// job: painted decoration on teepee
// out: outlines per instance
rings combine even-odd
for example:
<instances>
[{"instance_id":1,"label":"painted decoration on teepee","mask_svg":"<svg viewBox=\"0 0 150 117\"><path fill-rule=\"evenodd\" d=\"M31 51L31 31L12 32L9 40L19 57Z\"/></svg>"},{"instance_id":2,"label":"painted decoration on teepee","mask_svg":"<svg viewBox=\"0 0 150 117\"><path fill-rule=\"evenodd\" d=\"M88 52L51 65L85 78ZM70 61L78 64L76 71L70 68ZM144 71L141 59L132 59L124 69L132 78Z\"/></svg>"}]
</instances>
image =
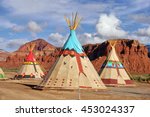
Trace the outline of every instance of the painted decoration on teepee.
<instances>
[{"instance_id":1,"label":"painted decoration on teepee","mask_svg":"<svg viewBox=\"0 0 150 117\"><path fill-rule=\"evenodd\" d=\"M36 87L39 89L49 88L70 89L86 88L99 89L104 89L106 88L102 81L99 78L98 74L94 68L92 64L84 52L82 47L80 43L77 38L75 31L79 24L81 19L77 16L77 12L74 16L74 13L72 16L72 20L69 20L71 19L65 17L67 23L70 29L70 34L66 42L63 47L62 51L60 52L60 56L47 75L41 83Z\"/></svg>"},{"instance_id":2,"label":"painted decoration on teepee","mask_svg":"<svg viewBox=\"0 0 150 117\"><path fill-rule=\"evenodd\" d=\"M36 60L33 53L33 50L35 46L35 44L31 43L28 47L29 53L26 58L26 60L23 64L21 68L15 77L16 78L43 78L44 76L44 75L43 71L42 71L40 66Z\"/></svg>"},{"instance_id":3,"label":"painted decoration on teepee","mask_svg":"<svg viewBox=\"0 0 150 117\"><path fill-rule=\"evenodd\" d=\"M112 48L112 49L109 54L106 60L102 66L100 74L100 80L101 78L105 85L119 86L118 85L122 86L120 85L127 86L134 86L133 82L130 78L130 77L129 73L128 73L123 65L119 59L119 57L118 57L116 52L115 49L116 40L110 40L109 42Z\"/></svg>"}]
</instances>

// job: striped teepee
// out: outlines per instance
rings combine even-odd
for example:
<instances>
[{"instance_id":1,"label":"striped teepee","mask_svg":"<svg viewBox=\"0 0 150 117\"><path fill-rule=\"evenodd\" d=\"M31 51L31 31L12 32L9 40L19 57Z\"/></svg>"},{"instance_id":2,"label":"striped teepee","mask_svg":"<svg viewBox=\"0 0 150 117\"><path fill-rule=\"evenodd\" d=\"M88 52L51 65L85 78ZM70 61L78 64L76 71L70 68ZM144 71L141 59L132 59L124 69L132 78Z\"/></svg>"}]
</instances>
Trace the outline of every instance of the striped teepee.
<instances>
[{"instance_id":1,"label":"striped teepee","mask_svg":"<svg viewBox=\"0 0 150 117\"><path fill-rule=\"evenodd\" d=\"M122 85L127 86L132 86L134 85L132 80L130 79L129 72L128 74L126 70L125 69L125 68L119 59L116 52L115 48L116 40L110 40L109 42L112 48L112 49L109 54L107 58L102 67L100 75L100 79L102 79L102 81L103 81L105 85L118 86Z\"/></svg>"},{"instance_id":2,"label":"striped teepee","mask_svg":"<svg viewBox=\"0 0 150 117\"><path fill-rule=\"evenodd\" d=\"M61 51L59 59L57 61L53 67L52 67L47 75L37 88L40 89L48 88L65 89L74 89L83 88L100 89L104 89L106 88L102 81L100 80L99 79L98 73L97 73L92 64L84 52L82 47L76 36L76 35L75 31L79 24L80 20L77 16L77 13L74 17L74 15L72 15L72 23L69 19L65 17L67 22L70 29L70 34L66 42L63 47L63 50Z\"/></svg>"},{"instance_id":3,"label":"striped teepee","mask_svg":"<svg viewBox=\"0 0 150 117\"><path fill-rule=\"evenodd\" d=\"M19 71L15 78L41 78L45 75L44 74L39 65L37 61L36 63L36 60L33 54L33 52L32 52L35 46L35 45L31 43L28 47L29 51L29 53L27 57L26 56L26 60Z\"/></svg>"}]
</instances>

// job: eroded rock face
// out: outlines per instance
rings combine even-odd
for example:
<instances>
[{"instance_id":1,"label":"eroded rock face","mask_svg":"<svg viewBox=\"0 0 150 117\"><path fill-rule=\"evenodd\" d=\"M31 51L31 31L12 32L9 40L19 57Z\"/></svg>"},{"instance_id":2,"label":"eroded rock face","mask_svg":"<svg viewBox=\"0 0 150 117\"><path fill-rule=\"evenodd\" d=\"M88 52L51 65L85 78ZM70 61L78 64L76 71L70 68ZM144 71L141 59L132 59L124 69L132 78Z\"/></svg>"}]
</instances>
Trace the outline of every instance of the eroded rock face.
<instances>
[{"instance_id":1,"label":"eroded rock face","mask_svg":"<svg viewBox=\"0 0 150 117\"><path fill-rule=\"evenodd\" d=\"M130 73L150 73L150 60L148 56L148 51L147 47L141 44L136 40L132 40L120 39L122 40L117 40L115 48L116 48L116 51L120 59L126 68ZM106 57L111 49L111 47L109 43L107 42L103 42L105 43L99 44L99 46L95 46L95 44L92 46L95 48L90 47L91 49L95 51L92 53L88 53L91 51L87 49L85 49L88 56L89 54L89 58L92 59L92 62L98 72L99 72L101 67L103 63L106 59Z\"/></svg>"},{"instance_id":2,"label":"eroded rock face","mask_svg":"<svg viewBox=\"0 0 150 117\"><path fill-rule=\"evenodd\" d=\"M9 55L9 52L5 51L1 49L0 50L0 61L6 61L6 59Z\"/></svg>"},{"instance_id":3,"label":"eroded rock face","mask_svg":"<svg viewBox=\"0 0 150 117\"><path fill-rule=\"evenodd\" d=\"M33 41L32 41L25 44L20 47L17 51L10 53L8 57L7 57L5 62L0 62L0 66L7 68L17 68L21 66L25 60L25 59L28 54L29 50L27 49L29 44L32 43L34 43L36 45L33 52L37 61L42 65L40 66L43 66L46 70L50 68L53 64L58 56L59 50L56 50L58 49L44 40L42 39L38 39Z\"/></svg>"},{"instance_id":4,"label":"eroded rock face","mask_svg":"<svg viewBox=\"0 0 150 117\"><path fill-rule=\"evenodd\" d=\"M131 73L150 73L150 60L148 56L148 51L147 47L141 44L137 41L136 40L132 40L120 39L121 40L117 40L115 48L116 48L116 51L120 59L123 63L127 70ZM41 39L37 39L39 40L31 41L36 43L35 51L34 52L36 60L48 71L52 66L55 62L59 55L59 53L61 49L59 48L57 48L45 41ZM107 41L101 44L90 44L83 46L85 52L92 62L96 70L99 72L102 65L105 60L111 49L111 47L110 45ZM27 45L30 43L26 43L28 44L23 45L16 51L10 54L7 58L5 62L3 61L0 62L0 66L7 68L15 68L20 67L25 60L26 57L28 53L27 49Z\"/></svg>"},{"instance_id":5,"label":"eroded rock face","mask_svg":"<svg viewBox=\"0 0 150 117\"><path fill-rule=\"evenodd\" d=\"M34 43L35 45L35 46L34 50L39 51L52 51L56 49L57 48L47 42L43 39L36 39L38 40L34 40L25 44L20 47L17 51L24 51L22 52L27 51L28 51L28 48L27 48L30 43Z\"/></svg>"},{"instance_id":6,"label":"eroded rock face","mask_svg":"<svg viewBox=\"0 0 150 117\"><path fill-rule=\"evenodd\" d=\"M146 45L146 46L148 49L148 55L150 58L150 45Z\"/></svg>"}]
</instances>

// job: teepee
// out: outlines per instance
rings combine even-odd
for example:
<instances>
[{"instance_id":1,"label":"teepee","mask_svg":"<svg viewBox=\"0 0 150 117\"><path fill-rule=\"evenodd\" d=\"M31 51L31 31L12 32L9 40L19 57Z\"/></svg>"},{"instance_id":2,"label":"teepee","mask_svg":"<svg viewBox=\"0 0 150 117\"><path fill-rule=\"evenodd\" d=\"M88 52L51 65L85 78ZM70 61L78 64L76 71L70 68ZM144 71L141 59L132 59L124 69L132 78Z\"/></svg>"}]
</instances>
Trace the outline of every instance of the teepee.
<instances>
[{"instance_id":1,"label":"teepee","mask_svg":"<svg viewBox=\"0 0 150 117\"><path fill-rule=\"evenodd\" d=\"M26 56L26 60L23 64L17 75L16 74L15 78L40 78L44 77L44 74L39 65L37 61L36 63L36 60L33 54L33 52L32 52L35 46L35 44L31 43L28 47L29 53L27 57Z\"/></svg>"},{"instance_id":2,"label":"teepee","mask_svg":"<svg viewBox=\"0 0 150 117\"><path fill-rule=\"evenodd\" d=\"M41 83L35 88L42 89L46 88L57 89L78 89L83 88L100 89L104 89L106 88L102 81L99 79L99 75L98 74L94 68L92 64L84 52L82 47L76 36L76 35L75 31L79 24L81 19L77 16L77 12L75 15L72 15L72 21L70 21L70 19L65 17L67 23L70 29L70 34L66 42L63 47L62 51L60 52L60 56L54 65L50 70L47 75Z\"/></svg>"},{"instance_id":3,"label":"teepee","mask_svg":"<svg viewBox=\"0 0 150 117\"><path fill-rule=\"evenodd\" d=\"M0 79L5 79L5 75L2 69L0 67Z\"/></svg>"},{"instance_id":4,"label":"teepee","mask_svg":"<svg viewBox=\"0 0 150 117\"><path fill-rule=\"evenodd\" d=\"M125 86L132 86L134 85L132 79L131 81L130 77L129 73L128 73L123 65L119 59L119 57L117 55L115 48L116 40L111 40L107 42L111 43L110 44L112 48L106 60L102 66L101 72L100 75L100 79L102 79L102 81L103 81L105 85L118 86L124 85Z\"/></svg>"}]
</instances>

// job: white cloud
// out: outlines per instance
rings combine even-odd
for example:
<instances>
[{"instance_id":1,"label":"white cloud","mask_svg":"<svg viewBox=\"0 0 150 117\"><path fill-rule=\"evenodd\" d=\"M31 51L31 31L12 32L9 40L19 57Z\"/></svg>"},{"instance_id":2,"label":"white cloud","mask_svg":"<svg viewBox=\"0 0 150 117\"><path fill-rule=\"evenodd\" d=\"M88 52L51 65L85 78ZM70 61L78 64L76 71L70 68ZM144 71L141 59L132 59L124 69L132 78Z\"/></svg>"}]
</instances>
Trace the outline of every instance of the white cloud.
<instances>
[{"instance_id":1,"label":"white cloud","mask_svg":"<svg viewBox=\"0 0 150 117\"><path fill-rule=\"evenodd\" d=\"M40 25L34 21L30 21L29 23L28 21L28 29L32 32L37 33L42 31L42 29Z\"/></svg>"},{"instance_id":2,"label":"white cloud","mask_svg":"<svg viewBox=\"0 0 150 117\"><path fill-rule=\"evenodd\" d=\"M1 44L5 41L3 37L0 37L0 44ZM1 49L1 48L0 47L0 49Z\"/></svg>"},{"instance_id":3,"label":"white cloud","mask_svg":"<svg viewBox=\"0 0 150 117\"><path fill-rule=\"evenodd\" d=\"M127 35L127 31L126 33L122 28L121 30L121 22L116 16L112 14L108 15L106 14L102 14L102 16L101 14L98 22L96 26L96 28L99 34L104 38L114 38L123 37Z\"/></svg>"},{"instance_id":4,"label":"white cloud","mask_svg":"<svg viewBox=\"0 0 150 117\"><path fill-rule=\"evenodd\" d=\"M37 33L41 32L43 30L41 24L40 26L37 22L33 21L29 21L31 22L28 22L27 27L30 32L31 32L31 36L34 38L37 38Z\"/></svg>"},{"instance_id":5,"label":"white cloud","mask_svg":"<svg viewBox=\"0 0 150 117\"><path fill-rule=\"evenodd\" d=\"M97 43L101 43L106 40L101 38L96 34L86 33L84 33L78 36L80 37L78 38L81 44L83 45L87 44L91 44L92 42L92 44Z\"/></svg>"},{"instance_id":6,"label":"white cloud","mask_svg":"<svg viewBox=\"0 0 150 117\"><path fill-rule=\"evenodd\" d=\"M17 25L14 25L12 28L13 31L16 32L22 32L25 28L25 27Z\"/></svg>"},{"instance_id":7,"label":"white cloud","mask_svg":"<svg viewBox=\"0 0 150 117\"><path fill-rule=\"evenodd\" d=\"M6 29L10 29L15 32L20 32L24 30L24 27L15 23L13 23L10 21L6 19L0 18L0 27L2 27Z\"/></svg>"},{"instance_id":8,"label":"white cloud","mask_svg":"<svg viewBox=\"0 0 150 117\"><path fill-rule=\"evenodd\" d=\"M137 30L136 34L140 36L146 36L150 37L150 26L147 28L142 28Z\"/></svg>"},{"instance_id":9,"label":"white cloud","mask_svg":"<svg viewBox=\"0 0 150 117\"><path fill-rule=\"evenodd\" d=\"M25 39L12 39L8 41L6 47L11 48L9 49L13 49L17 48L22 45L26 43L27 42L29 41Z\"/></svg>"},{"instance_id":10,"label":"white cloud","mask_svg":"<svg viewBox=\"0 0 150 117\"><path fill-rule=\"evenodd\" d=\"M58 47L62 47L66 40L66 38L62 35L58 33L51 33L48 38L48 41L54 45Z\"/></svg>"},{"instance_id":11,"label":"white cloud","mask_svg":"<svg viewBox=\"0 0 150 117\"><path fill-rule=\"evenodd\" d=\"M30 40L24 39L5 39L1 37L0 38L0 43L1 41L0 46L1 48L0 49L6 50L9 51L15 51L16 50L22 45L29 41Z\"/></svg>"},{"instance_id":12,"label":"white cloud","mask_svg":"<svg viewBox=\"0 0 150 117\"><path fill-rule=\"evenodd\" d=\"M105 41L105 39L101 39L97 34L86 33L82 33L84 34L77 35L77 37L79 41L81 44L82 45L89 44L93 43L92 44L96 43L100 43ZM69 34L64 36L62 34L58 33L51 33L49 36L48 41L52 44L58 47L62 47L68 38Z\"/></svg>"},{"instance_id":13,"label":"white cloud","mask_svg":"<svg viewBox=\"0 0 150 117\"><path fill-rule=\"evenodd\" d=\"M136 34L132 34L128 36L128 39L132 39L137 40L141 43L146 45L149 44L150 44L150 38L146 36L139 36Z\"/></svg>"},{"instance_id":14,"label":"white cloud","mask_svg":"<svg viewBox=\"0 0 150 117\"><path fill-rule=\"evenodd\" d=\"M134 20L138 22L146 24L150 24L150 16L148 16L144 14L136 14L129 16Z\"/></svg>"},{"instance_id":15,"label":"white cloud","mask_svg":"<svg viewBox=\"0 0 150 117\"><path fill-rule=\"evenodd\" d=\"M63 16L67 14L69 14L69 15L73 12L78 11L84 18L84 22L96 23L97 22L93 22L96 17L95 18L96 14L98 17L99 12L103 12L108 6L109 5L103 2L98 2L100 3L89 1L91 2L86 2L71 0L33 0L2 0L4 1L0 4L9 11L11 16L23 16L26 18L30 18L33 20L46 20L50 21L60 22L64 21ZM91 18L91 12L93 16Z\"/></svg>"},{"instance_id":16,"label":"white cloud","mask_svg":"<svg viewBox=\"0 0 150 117\"><path fill-rule=\"evenodd\" d=\"M124 16L131 15L138 12L139 11L141 11L150 7L150 0L133 0L129 2L126 2L125 4L125 2L121 4L122 3L117 4L117 6L114 4L112 7L111 12L115 12L117 14L121 16ZM122 7L122 9L115 9L118 7Z\"/></svg>"},{"instance_id":17,"label":"white cloud","mask_svg":"<svg viewBox=\"0 0 150 117\"><path fill-rule=\"evenodd\" d=\"M85 25L85 23L87 27L84 27L84 28L90 27L95 25L97 20L100 13L109 13L111 12L117 14L117 16L121 16L122 21L124 21L124 24L122 24L120 19L119 19L114 15L108 15L104 14L100 16L99 21L96 27L97 31L100 35L100 36L96 34L90 33L85 33L78 35L79 39L79 40L82 44L91 43L98 43L104 41L104 40L109 38L126 37L128 36L127 32L121 28L121 25L124 25L131 26L132 22L132 21L136 20L142 23L146 23L145 22L149 23L149 17L145 17L144 15L138 16L140 15L133 16L134 20L128 21L128 16L132 14L137 13L137 11L145 9L149 7L150 6L149 2L146 1L148 0L136 0L129 2L124 2L122 3L113 1L109 2L91 1L82 1L76 0L78 1L68 0L40 0L2 0L0 1L0 5L7 13L6 18L4 20L0 18L0 27L8 28L14 30L12 31L18 32L29 29L28 30L32 33L30 34L35 38L37 34L38 33L45 29L44 28L48 26L53 28L53 31L64 33L63 31L60 31L62 25L62 23L64 28L66 26L65 21L63 18L64 15L69 16L70 16L72 12L77 11L78 11L80 15L83 19L81 23ZM53 43L58 46L62 46L67 38L68 35L63 36L62 34L58 33L51 33L49 36L49 41ZM140 29L137 31L139 36L140 35L147 35L150 33L147 33L146 29ZM16 17L21 18L20 23L26 23L26 21L31 21L25 26L17 25L17 22ZM45 21L45 26L41 22ZM146 11L145 14L149 14ZM143 25L139 23L139 26ZM85 29L85 31L89 31L87 28L87 30ZM11 21L15 21L16 23L12 22ZM6 20L7 19L11 20L10 21ZM133 27L134 32L135 27ZM90 31L93 30L94 29L90 29ZM129 33L132 34L132 32ZM82 29L82 24L81 27Z\"/></svg>"},{"instance_id":18,"label":"white cloud","mask_svg":"<svg viewBox=\"0 0 150 117\"><path fill-rule=\"evenodd\" d=\"M1 18L0 19L0 27L7 28L11 28L16 25L16 24L9 21L5 19Z\"/></svg>"},{"instance_id":19,"label":"white cloud","mask_svg":"<svg viewBox=\"0 0 150 117\"><path fill-rule=\"evenodd\" d=\"M3 0L2 5L10 10L12 10L13 14L16 15L26 15L33 14L31 15L36 14L50 11L50 7L55 8L57 5L55 1L56 0L41 0L43 1L35 0L12 0L14 1L10 0Z\"/></svg>"}]
</instances>

